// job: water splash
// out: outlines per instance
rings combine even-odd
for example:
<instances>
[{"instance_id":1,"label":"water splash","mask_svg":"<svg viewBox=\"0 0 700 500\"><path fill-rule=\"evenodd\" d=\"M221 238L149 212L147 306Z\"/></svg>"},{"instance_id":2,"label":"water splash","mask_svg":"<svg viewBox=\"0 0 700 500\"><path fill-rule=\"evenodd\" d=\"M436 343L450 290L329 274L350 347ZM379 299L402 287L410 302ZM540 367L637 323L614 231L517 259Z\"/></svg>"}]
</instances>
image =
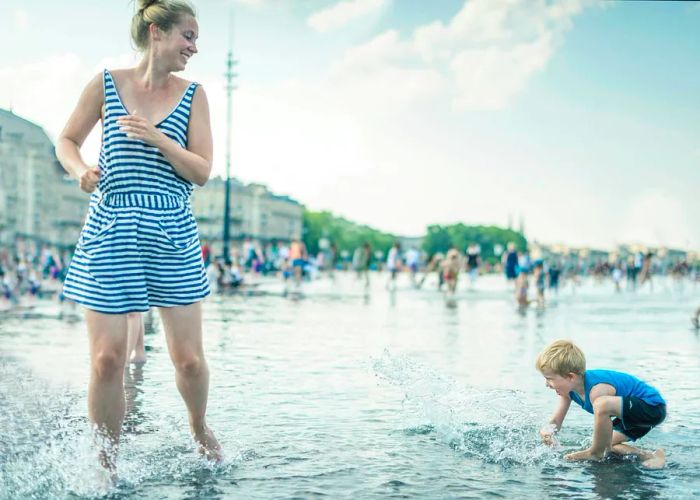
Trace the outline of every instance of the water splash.
<instances>
[{"instance_id":1,"label":"water splash","mask_svg":"<svg viewBox=\"0 0 700 500\"><path fill-rule=\"evenodd\" d=\"M405 392L403 405L407 422L405 432L419 434L434 432L438 438L459 452L476 457L488 463L496 463L504 466L559 462L559 455L541 443L538 432L546 418L541 410L528 402L523 392L497 389L485 390L460 386L456 381L405 356L394 356L385 350L381 357L373 360L372 367L376 376Z\"/></svg>"},{"instance_id":2,"label":"water splash","mask_svg":"<svg viewBox=\"0 0 700 500\"><path fill-rule=\"evenodd\" d=\"M72 392L69 388L52 386L15 361L7 358L0 358L0 462L0 498L63 498L67 496L94 497L134 493L142 485L149 482L188 482L206 477L212 479L225 476L241 463L255 458L253 451L235 443L226 443L226 459L221 463L215 464L202 458L197 454L184 417L176 418L164 415L147 422L148 431L137 434L126 432L122 434L117 462L118 480L115 485L107 472L99 465L98 458L100 444L86 416L85 394Z\"/></svg>"},{"instance_id":3,"label":"water splash","mask_svg":"<svg viewBox=\"0 0 700 500\"><path fill-rule=\"evenodd\" d=\"M84 416L85 408L78 408L79 395L73 394L66 388L52 387L43 380L37 380L30 371L8 359L0 359L0 404L4 410L0 414L0 427L2 431L0 450L0 482L5 492L16 498L23 498L64 496L68 492L83 496L105 495L110 489L110 478L97 462L97 445L92 437L91 427Z\"/></svg>"}]
</instances>

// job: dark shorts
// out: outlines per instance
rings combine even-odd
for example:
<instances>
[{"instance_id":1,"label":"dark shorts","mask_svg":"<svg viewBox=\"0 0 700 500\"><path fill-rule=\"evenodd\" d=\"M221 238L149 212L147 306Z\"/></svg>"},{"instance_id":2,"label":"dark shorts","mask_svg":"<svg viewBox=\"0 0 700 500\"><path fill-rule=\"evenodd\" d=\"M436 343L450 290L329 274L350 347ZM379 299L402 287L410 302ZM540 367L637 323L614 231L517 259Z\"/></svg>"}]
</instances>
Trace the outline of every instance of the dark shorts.
<instances>
[{"instance_id":1,"label":"dark shorts","mask_svg":"<svg viewBox=\"0 0 700 500\"><path fill-rule=\"evenodd\" d=\"M636 397L629 396L622 398L622 419L616 417L613 421L613 429L625 435L634 441L644 436L654 427L663 422L666 417L666 405L651 405Z\"/></svg>"}]
</instances>

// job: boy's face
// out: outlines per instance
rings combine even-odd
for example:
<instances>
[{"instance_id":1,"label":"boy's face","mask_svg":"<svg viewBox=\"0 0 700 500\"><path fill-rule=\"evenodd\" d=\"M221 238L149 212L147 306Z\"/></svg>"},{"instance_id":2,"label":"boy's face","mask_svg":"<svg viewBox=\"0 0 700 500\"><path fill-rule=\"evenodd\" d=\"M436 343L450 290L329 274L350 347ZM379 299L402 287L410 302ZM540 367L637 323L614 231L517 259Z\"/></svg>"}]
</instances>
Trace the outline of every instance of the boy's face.
<instances>
[{"instance_id":1,"label":"boy's face","mask_svg":"<svg viewBox=\"0 0 700 500\"><path fill-rule=\"evenodd\" d=\"M563 376L550 370L545 369L541 372L545 379L547 387L555 391L559 396L565 396L574 389L577 375L573 372Z\"/></svg>"}]
</instances>

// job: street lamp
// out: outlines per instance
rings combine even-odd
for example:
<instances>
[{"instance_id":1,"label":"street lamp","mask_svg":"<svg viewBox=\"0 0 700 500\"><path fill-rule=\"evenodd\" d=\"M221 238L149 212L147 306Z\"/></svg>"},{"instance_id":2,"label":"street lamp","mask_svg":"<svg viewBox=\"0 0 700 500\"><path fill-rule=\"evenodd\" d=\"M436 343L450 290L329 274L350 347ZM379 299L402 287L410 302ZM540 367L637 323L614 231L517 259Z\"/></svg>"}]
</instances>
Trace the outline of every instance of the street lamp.
<instances>
[{"instance_id":1,"label":"street lamp","mask_svg":"<svg viewBox=\"0 0 700 500\"><path fill-rule=\"evenodd\" d=\"M238 63L233 58L232 50L229 50L227 60L227 71L225 75L227 80L226 90L227 92L227 129L226 152L226 174L225 183L224 216L223 241L223 255L225 263L230 263L230 255L229 251L230 241L230 178L231 160L232 106L232 91L236 88L233 83L233 79L238 75L233 71L233 67Z\"/></svg>"}]
</instances>

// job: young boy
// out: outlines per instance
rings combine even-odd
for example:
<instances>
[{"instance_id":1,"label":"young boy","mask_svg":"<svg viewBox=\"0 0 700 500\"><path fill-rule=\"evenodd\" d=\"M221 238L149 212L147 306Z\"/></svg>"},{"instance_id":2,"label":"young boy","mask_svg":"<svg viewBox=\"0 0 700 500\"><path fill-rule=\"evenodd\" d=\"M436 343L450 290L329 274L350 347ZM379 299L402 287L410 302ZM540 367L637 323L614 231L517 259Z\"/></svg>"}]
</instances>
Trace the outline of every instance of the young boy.
<instances>
[{"instance_id":1,"label":"young boy","mask_svg":"<svg viewBox=\"0 0 700 500\"><path fill-rule=\"evenodd\" d=\"M536 367L545 378L547 387L556 391L559 402L550 420L551 427L540 430L541 439L548 445L556 443L553 436L561 427L572 400L594 416L593 443L589 449L569 454L563 458L571 461L588 460L601 460L608 451L622 455L636 455L647 468L662 468L665 464L665 452L659 449L652 453L623 443L639 439L664 420L666 415L666 403L656 389L629 374L607 370L586 370L585 354L574 344L566 340L557 340L544 349L537 358Z\"/></svg>"}]
</instances>

